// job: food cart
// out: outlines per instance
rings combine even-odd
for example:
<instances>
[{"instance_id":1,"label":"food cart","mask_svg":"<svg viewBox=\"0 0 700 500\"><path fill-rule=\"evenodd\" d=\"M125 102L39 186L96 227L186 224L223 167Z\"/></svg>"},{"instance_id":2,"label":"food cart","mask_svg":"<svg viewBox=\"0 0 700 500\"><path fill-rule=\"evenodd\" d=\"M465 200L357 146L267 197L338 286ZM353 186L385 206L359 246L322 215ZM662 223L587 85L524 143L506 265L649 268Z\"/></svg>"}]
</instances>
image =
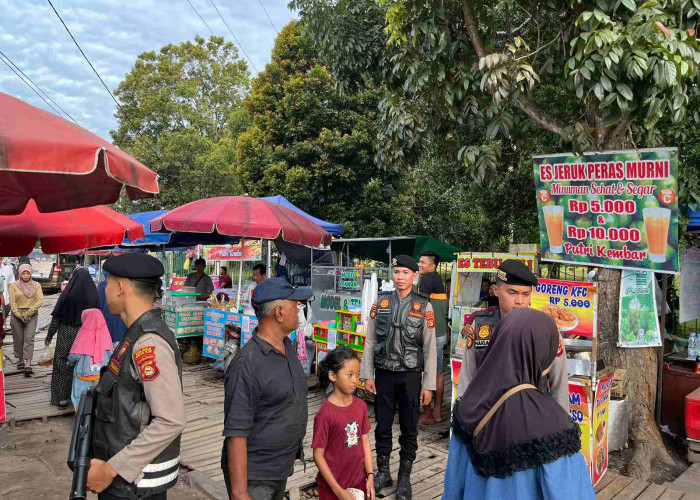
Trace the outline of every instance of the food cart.
<instances>
[{"instance_id":1,"label":"food cart","mask_svg":"<svg viewBox=\"0 0 700 500\"><path fill-rule=\"evenodd\" d=\"M615 374L610 371L599 371L597 363L597 284L592 282L568 281L541 278L531 297L531 307L549 314L556 322L566 348L569 377L569 410L571 418L581 429L582 453L585 457L593 485L597 484L607 469L608 463L608 429L610 390ZM484 307L473 307L479 303L479 290L484 273L494 273L504 259L519 259L537 275L538 267L537 254L513 253L464 253L458 255L457 265L453 271L452 288L450 293L452 312L451 330L452 336L450 365L452 370L453 390L453 403L455 399L464 350L465 342L460 333L468 315Z\"/></svg>"}]
</instances>

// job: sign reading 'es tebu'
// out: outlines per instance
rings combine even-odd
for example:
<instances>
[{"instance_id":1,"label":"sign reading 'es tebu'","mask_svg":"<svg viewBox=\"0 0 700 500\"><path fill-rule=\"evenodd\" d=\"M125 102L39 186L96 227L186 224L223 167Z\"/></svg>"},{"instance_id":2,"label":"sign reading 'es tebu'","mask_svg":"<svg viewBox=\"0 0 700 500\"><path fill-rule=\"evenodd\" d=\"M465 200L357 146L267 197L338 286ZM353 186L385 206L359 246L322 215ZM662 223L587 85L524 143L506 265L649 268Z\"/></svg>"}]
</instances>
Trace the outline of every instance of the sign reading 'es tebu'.
<instances>
[{"instance_id":1,"label":"sign reading 'es tebu'","mask_svg":"<svg viewBox=\"0 0 700 500\"><path fill-rule=\"evenodd\" d=\"M568 154L559 154L534 157L534 170L542 252L542 260L576 263L607 267L641 269L670 273L678 273L678 152L676 148L663 148L583 154L579 156Z\"/></svg>"}]
</instances>

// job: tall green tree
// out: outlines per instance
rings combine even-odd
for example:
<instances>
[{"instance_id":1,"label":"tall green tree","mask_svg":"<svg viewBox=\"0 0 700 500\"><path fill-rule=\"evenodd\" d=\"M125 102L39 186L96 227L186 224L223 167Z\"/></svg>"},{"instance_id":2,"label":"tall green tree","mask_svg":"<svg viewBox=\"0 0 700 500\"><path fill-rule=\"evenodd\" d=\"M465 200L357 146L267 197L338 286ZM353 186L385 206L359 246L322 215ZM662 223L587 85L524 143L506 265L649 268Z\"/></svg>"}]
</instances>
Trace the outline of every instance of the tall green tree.
<instances>
[{"instance_id":1,"label":"tall green tree","mask_svg":"<svg viewBox=\"0 0 700 500\"><path fill-rule=\"evenodd\" d=\"M405 186L401 177L377 168L374 158L379 90L360 81L350 93L338 94L335 90L336 82L327 69L318 62L318 54L311 40L302 34L302 25L294 20L282 30L275 43L270 64L253 80L251 96L245 102L253 123L240 137L236 149L237 175L245 191L254 196L282 194L297 206L323 219L344 223L346 236L382 235L391 234L405 226L411 215L399 208L406 205L401 193Z\"/></svg>"},{"instance_id":2,"label":"tall green tree","mask_svg":"<svg viewBox=\"0 0 700 500\"><path fill-rule=\"evenodd\" d=\"M146 52L139 55L134 66L114 93L122 104L116 115L119 121L118 129L112 132L114 143L140 160L159 174L160 195L157 199L138 202L139 209L156 208L171 208L193 200L220 195L238 194L241 189L235 174L235 148L238 137L249 123L247 112L242 103L249 91L250 76L246 63L240 59L236 47L220 38L213 36L207 40L197 36L193 42L163 46L158 53Z\"/></svg>"},{"instance_id":3,"label":"tall green tree","mask_svg":"<svg viewBox=\"0 0 700 500\"><path fill-rule=\"evenodd\" d=\"M299 10L327 66L338 80L341 89L350 89L364 78L388 89L380 105L382 123L379 130L378 159L387 169L411 160L437 142L448 155L463 162L465 171L478 183L498 182L513 164L528 168L528 154L572 150L604 150L659 145L678 145L678 127L697 111L700 52L695 35L700 14L693 0L497 0L491 3L462 0L295 0L290 4ZM631 410L630 429L635 448L630 474L648 478L653 460L670 462L654 422L657 360L653 349L617 349L616 344L620 271L600 270L599 352L608 365L628 369ZM688 182L680 194L682 203L698 201L697 182ZM692 177L698 166L682 162L689 157L681 155L681 177ZM520 155L520 159L503 161L505 155Z\"/></svg>"}]
</instances>

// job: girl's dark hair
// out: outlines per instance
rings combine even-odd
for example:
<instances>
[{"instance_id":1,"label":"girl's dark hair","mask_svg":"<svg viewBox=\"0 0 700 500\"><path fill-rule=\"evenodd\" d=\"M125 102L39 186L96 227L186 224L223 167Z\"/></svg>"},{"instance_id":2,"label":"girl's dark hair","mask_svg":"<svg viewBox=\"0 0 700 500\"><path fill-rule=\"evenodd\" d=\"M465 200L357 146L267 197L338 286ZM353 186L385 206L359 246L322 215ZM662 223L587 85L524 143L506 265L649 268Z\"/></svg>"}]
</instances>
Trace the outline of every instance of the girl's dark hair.
<instances>
[{"instance_id":1,"label":"girl's dark hair","mask_svg":"<svg viewBox=\"0 0 700 500\"><path fill-rule=\"evenodd\" d=\"M340 346L329 352L323 360L319 364L319 378L322 388L327 388L330 384L329 372L333 372L337 374L342 368L347 361L354 359L360 361L355 351L345 346Z\"/></svg>"}]
</instances>

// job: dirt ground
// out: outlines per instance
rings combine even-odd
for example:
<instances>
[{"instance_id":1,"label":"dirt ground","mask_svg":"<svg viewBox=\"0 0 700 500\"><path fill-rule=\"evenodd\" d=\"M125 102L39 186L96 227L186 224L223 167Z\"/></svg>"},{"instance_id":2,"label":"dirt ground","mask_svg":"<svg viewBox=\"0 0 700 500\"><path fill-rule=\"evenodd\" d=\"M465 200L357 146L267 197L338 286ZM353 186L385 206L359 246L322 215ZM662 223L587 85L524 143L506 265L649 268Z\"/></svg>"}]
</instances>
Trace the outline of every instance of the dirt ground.
<instances>
[{"instance_id":1,"label":"dirt ground","mask_svg":"<svg viewBox=\"0 0 700 500\"><path fill-rule=\"evenodd\" d=\"M28 499L67 500L70 491L72 475L66 464L67 453L71 438L72 424L72 417L56 417L44 422L37 420L18 423L14 430L0 423L0 500L24 500ZM172 500L202 500L206 498L190 488L186 481L186 476L183 470L178 485L170 490L168 498ZM89 498L96 500L97 496L90 494Z\"/></svg>"},{"instance_id":2,"label":"dirt ground","mask_svg":"<svg viewBox=\"0 0 700 500\"><path fill-rule=\"evenodd\" d=\"M672 482L686 470L691 464L687 460L687 447L683 439L665 433L661 433L665 446L671 457L675 460L677 465L673 466L662 463L652 464L652 475L647 481L660 484L668 482ZM634 451L630 446L629 448L609 453L609 470L625 476Z\"/></svg>"}]
</instances>

